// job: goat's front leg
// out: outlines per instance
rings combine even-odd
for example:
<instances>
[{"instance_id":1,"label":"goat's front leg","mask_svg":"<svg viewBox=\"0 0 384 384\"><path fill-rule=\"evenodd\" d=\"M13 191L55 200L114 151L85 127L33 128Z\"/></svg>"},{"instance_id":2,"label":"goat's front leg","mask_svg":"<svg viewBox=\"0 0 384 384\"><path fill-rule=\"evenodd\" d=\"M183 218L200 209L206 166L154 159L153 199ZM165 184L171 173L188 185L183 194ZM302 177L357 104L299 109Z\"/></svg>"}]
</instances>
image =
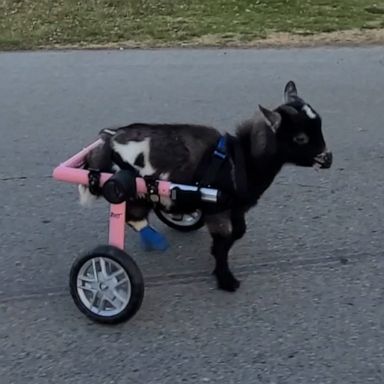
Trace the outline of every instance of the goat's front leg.
<instances>
[{"instance_id":1,"label":"goat's front leg","mask_svg":"<svg viewBox=\"0 0 384 384\"><path fill-rule=\"evenodd\" d=\"M211 251L212 255L215 257L216 265L213 273L214 273L217 279L218 287L220 289L232 292L236 291L240 287L240 283L233 275L229 268L228 259L228 254L235 241L241 238L245 232L245 222L244 213L227 211L222 213L206 216L206 223L213 240Z\"/></svg>"}]
</instances>

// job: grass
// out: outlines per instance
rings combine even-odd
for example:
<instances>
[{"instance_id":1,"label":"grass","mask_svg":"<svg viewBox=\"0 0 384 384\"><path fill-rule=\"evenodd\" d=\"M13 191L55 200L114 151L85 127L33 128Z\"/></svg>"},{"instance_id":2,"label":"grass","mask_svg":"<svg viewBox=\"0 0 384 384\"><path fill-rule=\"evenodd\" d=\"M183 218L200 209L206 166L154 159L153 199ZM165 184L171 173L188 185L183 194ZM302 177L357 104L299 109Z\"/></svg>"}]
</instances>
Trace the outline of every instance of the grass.
<instances>
[{"instance_id":1,"label":"grass","mask_svg":"<svg viewBox=\"0 0 384 384\"><path fill-rule=\"evenodd\" d=\"M0 49L28 49L61 45L106 45L112 43L131 42L147 46L176 45L211 40L221 45L229 42L244 43L257 39L267 38L272 34L282 32L304 35L347 30L376 29L384 28L384 0L255 0L90 0L0 0Z\"/></svg>"}]
</instances>

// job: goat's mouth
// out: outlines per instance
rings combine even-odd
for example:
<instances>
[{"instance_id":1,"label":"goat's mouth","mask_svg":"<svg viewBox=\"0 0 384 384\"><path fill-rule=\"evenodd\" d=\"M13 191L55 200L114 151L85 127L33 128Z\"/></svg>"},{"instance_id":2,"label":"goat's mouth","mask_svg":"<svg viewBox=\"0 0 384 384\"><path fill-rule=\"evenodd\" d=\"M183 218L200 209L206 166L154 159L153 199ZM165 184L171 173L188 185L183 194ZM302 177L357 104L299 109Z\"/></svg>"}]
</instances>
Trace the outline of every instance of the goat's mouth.
<instances>
[{"instance_id":1,"label":"goat's mouth","mask_svg":"<svg viewBox=\"0 0 384 384\"><path fill-rule=\"evenodd\" d=\"M332 152L330 152L326 151L314 157L314 166L323 169L328 169L331 167L333 159L333 155Z\"/></svg>"}]
</instances>

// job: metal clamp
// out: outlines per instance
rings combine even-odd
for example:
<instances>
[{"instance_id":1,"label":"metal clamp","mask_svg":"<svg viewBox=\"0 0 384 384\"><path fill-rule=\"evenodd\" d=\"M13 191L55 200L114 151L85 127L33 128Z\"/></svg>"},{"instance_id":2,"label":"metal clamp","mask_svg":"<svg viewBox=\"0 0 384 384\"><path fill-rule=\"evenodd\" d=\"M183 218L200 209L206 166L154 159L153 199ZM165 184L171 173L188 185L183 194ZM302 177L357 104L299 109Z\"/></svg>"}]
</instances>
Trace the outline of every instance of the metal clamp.
<instances>
[{"instance_id":1,"label":"metal clamp","mask_svg":"<svg viewBox=\"0 0 384 384\"><path fill-rule=\"evenodd\" d=\"M145 181L147 189L147 193L148 199L154 203L159 203L160 199L158 188L158 182L156 178L149 176L144 176L143 178Z\"/></svg>"}]
</instances>

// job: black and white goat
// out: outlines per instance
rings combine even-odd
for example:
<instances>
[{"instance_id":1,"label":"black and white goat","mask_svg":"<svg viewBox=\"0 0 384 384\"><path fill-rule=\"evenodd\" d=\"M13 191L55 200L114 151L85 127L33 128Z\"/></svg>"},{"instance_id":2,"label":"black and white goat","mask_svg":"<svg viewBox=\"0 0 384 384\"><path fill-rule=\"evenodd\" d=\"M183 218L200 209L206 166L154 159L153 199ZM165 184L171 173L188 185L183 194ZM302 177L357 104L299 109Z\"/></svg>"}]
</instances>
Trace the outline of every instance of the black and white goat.
<instances>
[{"instance_id":1,"label":"black and white goat","mask_svg":"<svg viewBox=\"0 0 384 384\"><path fill-rule=\"evenodd\" d=\"M260 106L255 116L239 125L234 136L230 136L233 144L240 148L241 168L238 172L242 172L247 193L234 197L228 206L216 212L205 212L205 221L212 238L211 252L217 262L214 271L220 290L235 291L241 283L233 276L228 264L228 254L235 241L241 239L246 231L245 214L252 207L256 205L259 198L271 184L284 165L288 163L306 167L330 168L332 161L332 153L328 151L323 137L321 117L311 106L298 96L296 85L291 81L286 84L284 91L284 103L272 111ZM109 171L119 169L112 159L111 153L117 154L120 160L133 166L141 176L151 176L182 184L194 184L197 170L206 156L214 151L219 140L222 136L219 131L211 127L185 124L151 124L136 123L116 129L106 129L100 132L105 143L88 155L86 167ZM139 231L148 225L147 217L151 209L150 203L139 200L127 205L127 223ZM226 182L234 185L236 191L237 173L236 156L230 158L231 169L227 174ZM81 200L85 201L90 195L86 187L80 187Z\"/></svg>"}]
</instances>

